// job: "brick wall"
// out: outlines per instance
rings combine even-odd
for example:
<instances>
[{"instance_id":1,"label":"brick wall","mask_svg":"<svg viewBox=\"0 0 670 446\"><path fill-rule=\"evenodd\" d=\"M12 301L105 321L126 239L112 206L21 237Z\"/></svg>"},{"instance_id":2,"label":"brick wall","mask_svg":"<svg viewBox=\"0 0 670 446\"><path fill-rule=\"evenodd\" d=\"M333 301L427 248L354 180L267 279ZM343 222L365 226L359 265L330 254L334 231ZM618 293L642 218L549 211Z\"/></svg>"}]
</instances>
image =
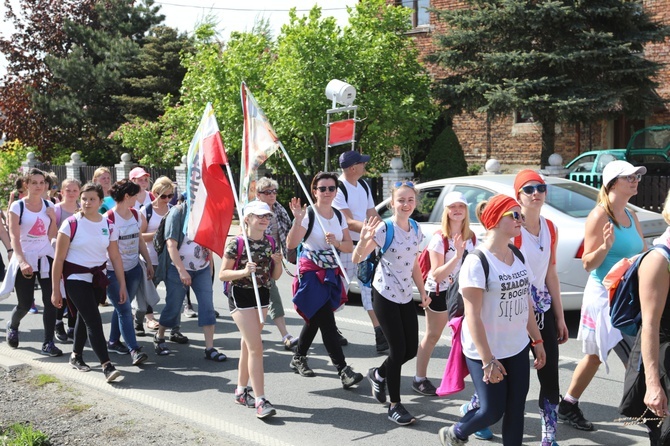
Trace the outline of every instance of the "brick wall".
<instances>
[{"instance_id":1,"label":"brick wall","mask_svg":"<svg viewBox=\"0 0 670 446\"><path fill-rule=\"evenodd\" d=\"M484 164L489 157L497 158L503 165L518 165L539 166L541 146L540 127L533 124L515 124L512 116L487 123L484 115L463 114L454 119L454 129L464 150L466 159L469 164ZM611 140L612 124L604 121L598 123L577 126L561 124L557 126L555 151L563 156L565 163L584 151L608 148ZM646 57L665 64L657 80L659 84L657 91L663 98L670 99L670 40L660 44L649 45L645 52ZM436 21L432 14L430 27L418 28L411 33L423 57L433 52L433 40L439 33L444 31L444 26ZM670 0L644 0L645 7L659 20L670 25ZM670 124L670 110L666 108L657 110L647 121L647 125ZM465 7L465 2L458 0L431 0L431 6L437 9L452 9ZM443 69L429 65L429 69L434 78L439 78L444 75ZM388 0L388 4L395 4L395 0Z\"/></svg>"}]
</instances>

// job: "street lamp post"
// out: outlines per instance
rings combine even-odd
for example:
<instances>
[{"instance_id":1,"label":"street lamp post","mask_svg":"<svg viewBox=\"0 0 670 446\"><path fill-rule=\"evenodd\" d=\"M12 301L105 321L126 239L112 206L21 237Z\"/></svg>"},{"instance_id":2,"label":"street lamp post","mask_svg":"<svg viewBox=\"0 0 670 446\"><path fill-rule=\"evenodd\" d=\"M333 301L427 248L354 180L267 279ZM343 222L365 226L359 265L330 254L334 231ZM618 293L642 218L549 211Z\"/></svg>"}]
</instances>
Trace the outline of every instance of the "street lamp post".
<instances>
[{"instance_id":1,"label":"street lamp post","mask_svg":"<svg viewBox=\"0 0 670 446\"><path fill-rule=\"evenodd\" d=\"M357 121L357 112L358 106L352 105L356 97L356 90L352 85L337 79L333 79L327 84L325 92L326 97L332 101L332 108L327 110L326 134L325 145L325 156L324 171L329 171L329 151L330 147L351 142L351 151L355 146L355 124ZM331 115L346 112L348 116L353 111L352 131L350 139L345 139L340 142L335 142L331 143L331 126L337 122L331 122ZM338 104L343 105L338 108Z\"/></svg>"}]
</instances>

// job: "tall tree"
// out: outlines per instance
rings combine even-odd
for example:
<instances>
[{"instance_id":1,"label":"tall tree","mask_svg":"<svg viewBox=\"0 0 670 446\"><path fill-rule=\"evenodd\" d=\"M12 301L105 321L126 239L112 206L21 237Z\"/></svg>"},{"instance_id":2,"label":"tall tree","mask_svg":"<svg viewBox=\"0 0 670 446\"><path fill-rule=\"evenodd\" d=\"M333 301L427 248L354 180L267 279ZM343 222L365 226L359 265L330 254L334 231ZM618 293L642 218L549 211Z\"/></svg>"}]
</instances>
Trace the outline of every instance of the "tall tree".
<instances>
[{"instance_id":1,"label":"tall tree","mask_svg":"<svg viewBox=\"0 0 670 446\"><path fill-rule=\"evenodd\" d=\"M448 73L436 90L437 97L455 114L465 111L478 111L494 117L517 111L529 112L542 127L542 143L541 164L545 166L554 150L556 122L586 122L624 114L630 117L642 117L662 101L654 92L654 77L660 68L658 64L642 57L646 43L661 41L670 34L669 28L652 19L644 9L641 1L607 0L576 2L569 0L467 0L465 9L437 11L438 19L444 21L447 31L438 38L437 50L429 59L445 68Z\"/></svg>"}]
</instances>

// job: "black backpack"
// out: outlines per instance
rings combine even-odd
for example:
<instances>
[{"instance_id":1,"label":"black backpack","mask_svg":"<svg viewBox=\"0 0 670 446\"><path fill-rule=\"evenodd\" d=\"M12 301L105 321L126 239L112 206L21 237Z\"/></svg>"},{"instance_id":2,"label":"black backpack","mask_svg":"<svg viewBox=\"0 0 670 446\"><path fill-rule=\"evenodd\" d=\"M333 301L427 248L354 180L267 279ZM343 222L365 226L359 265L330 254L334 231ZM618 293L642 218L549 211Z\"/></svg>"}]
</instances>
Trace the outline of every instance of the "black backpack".
<instances>
[{"instance_id":1,"label":"black backpack","mask_svg":"<svg viewBox=\"0 0 670 446\"><path fill-rule=\"evenodd\" d=\"M310 205L307 209L307 214L308 222L307 229L303 238L303 241L307 239L311 233L313 228L315 219L314 210ZM291 263L296 264L298 258L302 247L302 243L300 243L297 248L289 249L287 253L286 260ZM342 224L343 216L341 212L337 208L332 208L334 212L337 217L340 224Z\"/></svg>"},{"instance_id":2,"label":"black backpack","mask_svg":"<svg viewBox=\"0 0 670 446\"><path fill-rule=\"evenodd\" d=\"M366 196L369 196L371 193L370 188L366 181L359 177L358 182L361 186L362 186L366 193ZM346 187L342 181L338 181L338 188L342 191L345 201L348 202L348 192Z\"/></svg>"},{"instance_id":3,"label":"black backpack","mask_svg":"<svg viewBox=\"0 0 670 446\"><path fill-rule=\"evenodd\" d=\"M177 205L172 208L163 216L155 233L153 239L153 246L159 256L162 253L166 245L165 230L166 220L168 216L173 209L178 207L179 209L173 212L178 212L183 213L184 205ZM183 241L183 214L180 219L180 226L178 244L178 249Z\"/></svg>"}]
</instances>

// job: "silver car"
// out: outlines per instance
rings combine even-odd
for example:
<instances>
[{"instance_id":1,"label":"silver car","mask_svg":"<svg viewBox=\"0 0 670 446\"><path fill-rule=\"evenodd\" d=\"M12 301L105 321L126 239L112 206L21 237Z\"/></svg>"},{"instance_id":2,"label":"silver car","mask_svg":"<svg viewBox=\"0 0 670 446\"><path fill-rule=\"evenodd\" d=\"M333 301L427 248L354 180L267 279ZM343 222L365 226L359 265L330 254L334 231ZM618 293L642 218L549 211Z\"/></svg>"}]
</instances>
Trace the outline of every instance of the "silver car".
<instances>
[{"instance_id":1,"label":"silver car","mask_svg":"<svg viewBox=\"0 0 670 446\"><path fill-rule=\"evenodd\" d=\"M580 183L568 180L548 177L546 181L549 186L546 201L541 214L555 223L559 231L559 240L557 250L557 270L561 284L561 294L565 310L580 310L583 292L588 276L582 265L581 257L584 247L584 228L587 215L595 207L598 190ZM463 193L468 200L471 226L480 241L485 239L486 231L475 215L475 208L478 203L498 193L514 196L513 184L515 175L483 175L451 178L416 184L420 197L418 206L413 216L420 224L422 231L426 237L424 245L439 228L443 211L443 198L448 192L455 191ZM636 213L640 222L647 246L664 232L667 226L661 215L629 204L628 208ZM383 219L392 215L388 207L389 197L376 207ZM358 282L353 280L349 290L354 293L360 293ZM414 300L421 301L415 288Z\"/></svg>"}]
</instances>

